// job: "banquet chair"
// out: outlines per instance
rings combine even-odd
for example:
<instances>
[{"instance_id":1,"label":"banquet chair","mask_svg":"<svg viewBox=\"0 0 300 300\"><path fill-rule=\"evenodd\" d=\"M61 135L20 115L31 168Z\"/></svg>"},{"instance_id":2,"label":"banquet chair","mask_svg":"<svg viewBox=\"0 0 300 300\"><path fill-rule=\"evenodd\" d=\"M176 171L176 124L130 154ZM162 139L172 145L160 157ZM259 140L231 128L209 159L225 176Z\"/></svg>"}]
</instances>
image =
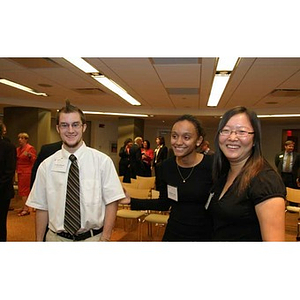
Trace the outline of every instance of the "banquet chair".
<instances>
[{"instance_id":1,"label":"banquet chair","mask_svg":"<svg viewBox=\"0 0 300 300\"><path fill-rule=\"evenodd\" d=\"M149 177L137 176L136 178L138 186L138 188L145 188L154 189L155 187L155 181L156 177L155 176Z\"/></svg>"},{"instance_id":2,"label":"banquet chair","mask_svg":"<svg viewBox=\"0 0 300 300\"><path fill-rule=\"evenodd\" d=\"M131 182L129 182L131 183L121 182L122 186L126 188L127 187L138 188L138 183L136 179L131 179Z\"/></svg>"},{"instance_id":3,"label":"banquet chair","mask_svg":"<svg viewBox=\"0 0 300 300\"><path fill-rule=\"evenodd\" d=\"M128 209L121 209L117 211L117 218L121 218L124 219L123 228L124 226L124 231L129 231L126 225L127 222L125 221L132 220L130 221L136 220L137 224L137 241L141 240L141 223L143 219L143 218L146 214L146 212L144 211L136 211Z\"/></svg>"},{"instance_id":4,"label":"banquet chair","mask_svg":"<svg viewBox=\"0 0 300 300\"><path fill-rule=\"evenodd\" d=\"M160 194L160 192L156 190L152 189L151 192L151 199L158 199Z\"/></svg>"},{"instance_id":5,"label":"banquet chair","mask_svg":"<svg viewBox=\"0 0 300 300\"><path fill-rule=\"evenodd\" d=\"M169 217L169 212L165 212L163 213L151 213L148 215L142 220L142 224L144 224L146 221L148 224L148 236L152 237L153 236L152 231L152 226L154 225L157 229L157 234L155 235L158 235L158 232L160 228L164 228L166 225L168 221ZM141 228L141 233L140 237L142 242L142 225Z\"/></svg>"},{"instance_id":6,"label":"banquet chair","mask_svg":"<svg viewBox=\"0 0 300 300\"><path fill-rule=\"evenodd\" d=\"M289 202L297 203L299 205L297 206L292 206L287 203L285 212L294 212L298 213L297 228L297 238L296 236L297 241L300 241L300 206L299 208L300 200L300 189L295 189L287 187L286 188L287 193L286 198L286 200Z\"/></svg>"},{"instance_id":7,"label":"banquet chair","mask_svg":"<svg viewBox=\"0 0 300 300\"><path fill-rule=\"evenodd\" d=\"M129 186L125 186L127 187L124 187L126 191L131 198L144 199L150 199L152 194L151 193L151 189L147 188L138 188Z\"/></svg>"},{"instance_id":8,"label":"banquet chair","mask_svg":"<svg viewBox=\"0 0 300 300\"><path fill-rule=\"evenodd\" d=\"M141 240L141 223L143 219L143 217L149 212L145 211L140 211L130 210L130 205L126 208L128 209L124 208L118 210L117 213L117 217L121 218L124 220L123 225L124 231L128 231L128 226L126 226L129 220L131 221L131 226L133 220L136 220L137 224L137 240ZM134 198L143 199L149 199L151 190L149 189L141 189L129 187L125 188L130 197Z\"/></svg>"}]
</instances>

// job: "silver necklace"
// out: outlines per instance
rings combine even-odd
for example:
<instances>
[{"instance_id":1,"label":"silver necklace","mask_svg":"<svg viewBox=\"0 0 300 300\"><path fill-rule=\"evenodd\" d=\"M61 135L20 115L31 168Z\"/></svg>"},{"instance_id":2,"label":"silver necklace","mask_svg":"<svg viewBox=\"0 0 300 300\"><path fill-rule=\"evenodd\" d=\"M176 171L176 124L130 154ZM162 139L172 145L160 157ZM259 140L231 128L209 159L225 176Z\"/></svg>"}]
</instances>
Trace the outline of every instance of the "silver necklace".
<instances>
[{"instance_id":1,"label":"silver necklace","mask_svg":"<svg viewBox=\"0 0 300 300\"><path fill-rule=\"evenodd\" d=\"M192 169L186 178L183 177L180 171L178 164L176 162L177 169L181 178L182 178L183 183L187 182L186 181L191 175L193 171L195 166L192 167Z\"/></svg>"}]
</instances>

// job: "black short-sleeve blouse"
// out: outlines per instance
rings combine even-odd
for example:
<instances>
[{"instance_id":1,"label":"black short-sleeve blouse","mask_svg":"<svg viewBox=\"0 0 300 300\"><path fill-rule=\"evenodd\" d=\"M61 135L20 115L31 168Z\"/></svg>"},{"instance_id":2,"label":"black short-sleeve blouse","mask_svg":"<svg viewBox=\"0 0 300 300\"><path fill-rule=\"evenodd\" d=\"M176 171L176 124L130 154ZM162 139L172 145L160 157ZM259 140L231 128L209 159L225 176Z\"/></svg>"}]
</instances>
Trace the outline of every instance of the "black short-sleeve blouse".
<instances>
[{"instance_id":1,"label":"black short-sleeve blouse","mask_svg":"<svg viewBox=\"0 0 300 300\"><path fill-rule=\"evenodd\" d=\"M226 176L221 177L214 185L212 191L213 195L210 203L208 209L213 219L213 240L218 241L261 241L262 239L259 223L255 210L256 205L268 199L275 197L285 198L286 190L281 178L267 163L264 168L256 177L252 179L248 188L238 196L236 181L232 184L220 200L219 198L221 193L226 182Z\"/></svg>"}]
</instances>

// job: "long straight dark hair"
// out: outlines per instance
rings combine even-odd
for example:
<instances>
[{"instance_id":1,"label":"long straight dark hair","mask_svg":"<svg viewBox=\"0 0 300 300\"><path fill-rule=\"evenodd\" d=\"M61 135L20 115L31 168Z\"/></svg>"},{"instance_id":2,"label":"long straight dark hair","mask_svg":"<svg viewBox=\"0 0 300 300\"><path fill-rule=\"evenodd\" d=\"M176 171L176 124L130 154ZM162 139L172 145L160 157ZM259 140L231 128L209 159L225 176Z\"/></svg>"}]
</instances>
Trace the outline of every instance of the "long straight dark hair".
<instances>
[{"instance_id":1,"label":"long straight dark hair","mask_svg":"<svg viewBox=\"0 0 300 300\"><path fill-rule=\"evenodd\" d=\"M219 144L219 140L220 130L222 130L229 120L232 117L237 114L246 114L253 128L254 134L252 151L247 161L243 167L237 179L237 187L238 193L241 193L249 184L252 178L253 178L262 170L264 165L266 162L262 155L261 142L261 127L260 122L255 112L241 106L238 106L227 111L220 120L214 142L215 146L215 151L213 173L213 177L215 181L222 176L228 173L230 167L230 163L221 150Z\"/></svg>"}]
</instances>

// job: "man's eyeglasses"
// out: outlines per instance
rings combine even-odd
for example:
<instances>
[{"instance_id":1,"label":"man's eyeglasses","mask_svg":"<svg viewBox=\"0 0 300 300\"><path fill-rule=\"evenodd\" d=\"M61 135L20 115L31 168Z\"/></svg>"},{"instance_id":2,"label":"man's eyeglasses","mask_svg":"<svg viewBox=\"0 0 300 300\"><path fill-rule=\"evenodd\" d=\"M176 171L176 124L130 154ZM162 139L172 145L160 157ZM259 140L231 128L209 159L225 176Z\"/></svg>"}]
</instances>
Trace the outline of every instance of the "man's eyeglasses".
<instances>
[{"instance_id":1,"label":"man's eyeglasses","mask_svg":"<svg viewBox=\"0 0 300 300\"><path fill-rule=\"evenodd\" d=\"M67 129L71 126L74 129L78 129L83 125L79 122L75 122L71 124L67 123L61 123L58 125L60 129L66 130Z\"/></svg>"},{"instance_id":2,"label":"man's eyeglasses","mask_svg":"<svg viewBox=\"0 0 300 300\"><path fill-rule=\"evenodd\" d=\"M229 136L234 132L237 137L246 137L250 134L254 134L256 132L250 132L243 130L233 130L227 129L223 129L219 131L220 135L225 136Z\"/></svg>"}]
</instances>

